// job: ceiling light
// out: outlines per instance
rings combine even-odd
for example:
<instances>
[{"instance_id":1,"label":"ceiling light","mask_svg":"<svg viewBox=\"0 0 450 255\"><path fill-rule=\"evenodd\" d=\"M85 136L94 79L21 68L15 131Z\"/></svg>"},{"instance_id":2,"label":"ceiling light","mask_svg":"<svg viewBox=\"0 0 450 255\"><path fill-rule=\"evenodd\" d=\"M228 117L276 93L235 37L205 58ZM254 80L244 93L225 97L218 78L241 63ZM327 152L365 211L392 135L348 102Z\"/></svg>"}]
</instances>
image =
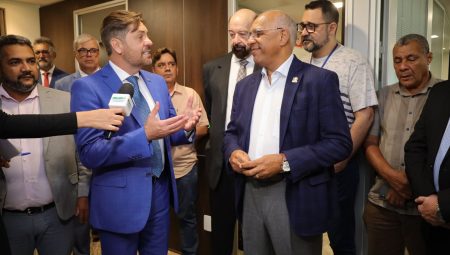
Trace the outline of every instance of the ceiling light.
<instances>
[{"instance_id":1,"label":"ceiling light","mask_svg":"<svg viewBox=\"0 0 450 255\"><path fill-rule=\"evenodd\" d=\"M333 3L337 9L344 7L343 6L343 2L337 2Z\"/></svg>"},{"instance_id":2,"label":"ceiling light","mask_svg":"<svg viewBox=\"0 0 450 255\"><path fill-rule=\"evenodd\" d=\"M440 37L437 35L431 35L431 38L434 39Z\"/></svg>"}]
</instances>

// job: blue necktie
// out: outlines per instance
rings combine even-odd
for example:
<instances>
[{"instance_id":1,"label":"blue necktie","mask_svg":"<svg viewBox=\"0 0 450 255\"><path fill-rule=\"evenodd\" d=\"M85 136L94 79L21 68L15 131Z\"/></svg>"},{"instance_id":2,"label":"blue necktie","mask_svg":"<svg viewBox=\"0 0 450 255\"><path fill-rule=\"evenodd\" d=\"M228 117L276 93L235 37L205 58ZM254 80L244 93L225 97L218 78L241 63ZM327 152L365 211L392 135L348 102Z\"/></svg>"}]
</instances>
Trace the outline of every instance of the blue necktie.
<instances>
[{"instance_id":1,"label":"blue necktie","mask_svg":"<svg viewBox=\"0 0 450 255\"><path fill-rule=\"evenodd\" d=\"M133 99L135 103L135 107L138 113L138 117L142 123L145 123L148 117L150 110L147 102L143 96L139 89L138 82L138 77L134 76L130 76L125 79L133 85L134 91ZM160 146L158 140L154 140L150 143L152 144L153 154L151 158L151 162L152 172L153 176L159 177L163 170L162 155Z\"/></svg>"},{"instance_id":2,"label":"blue necktie","mask_svg":"<svg viewBox=\"0 0 450 255\"><path fill-rule=\"evenodd\" d=\"M434 182L436 190L437 191L439 191L439 174L442 162L449 149L450 145L450 118L449 120L446 129L442 138L440 146L435 160L433 172L434 174Z\"/></svg>"}]
</instances>

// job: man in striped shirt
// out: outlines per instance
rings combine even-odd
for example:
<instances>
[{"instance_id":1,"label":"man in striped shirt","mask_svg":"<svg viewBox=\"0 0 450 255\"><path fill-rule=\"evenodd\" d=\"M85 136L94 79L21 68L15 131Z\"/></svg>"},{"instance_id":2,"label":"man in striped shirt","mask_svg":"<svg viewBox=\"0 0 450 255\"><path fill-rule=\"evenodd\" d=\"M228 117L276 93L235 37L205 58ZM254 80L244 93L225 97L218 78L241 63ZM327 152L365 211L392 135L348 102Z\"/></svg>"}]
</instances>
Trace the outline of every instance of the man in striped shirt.
<instances>
[{"instance_id":1,"label":"man in striped shirt","mask_svg":"<svg viewBox=\"0 0 450 255\"><path fill-rule=\"evenodd\" d=\"M335 255L346 254L358 254L355 242L355 203L359 180L359 163L356 155L365 138L372 123L374 114L373 107L377 105L377 101L372 70L368 62L359 52L341 45L336 39L339 17L338 9L329 1L313 1L306 5L302 20L298 27L301 34L302 44L305 50L312 53L309 63L333 71L338 74L341 97L353 143L352 155L345 160L335 164L335 170L338 183L338 193L340 216L328 232L331 246Z\"/></svg>"}]
</instances>

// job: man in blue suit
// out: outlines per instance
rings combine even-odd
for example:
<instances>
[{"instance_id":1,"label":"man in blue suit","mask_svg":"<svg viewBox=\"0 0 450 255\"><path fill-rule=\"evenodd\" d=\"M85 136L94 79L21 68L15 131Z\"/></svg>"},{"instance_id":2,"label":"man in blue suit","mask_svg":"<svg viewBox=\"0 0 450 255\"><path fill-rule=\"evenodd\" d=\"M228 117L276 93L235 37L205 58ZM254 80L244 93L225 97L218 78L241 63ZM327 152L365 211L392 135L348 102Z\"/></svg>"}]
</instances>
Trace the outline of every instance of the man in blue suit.
<instances>
[{"instance_id":1,"label":"man in blue suit","mask_svg":"<svg viewBox=\"0 0 450 255\"><path fill-rule=\"evenodd\" d=\"M183 114L176 116L164 79L160 76L141 70L142 66L151 64L150 48L153 42L147 36L148 31L140 14L122 10L112 12L102 21L101 36L109 57L109 63L100 70L89 76L76 80L72 87L72 110L106 108L112 94L118 91L123 83L130 83L134 88L133 98L135 105L130 116L126 118L120 130L109 140L104 138L103 132L92 129L80 130L76 137L76 141L81 161L87 167L92 169L90 196L90 224L99 231L103 255L135 255L138 250L140 255L153 254L167 254L168 248L169 216L169 206L171 201L177 211L176 186L170 153L171 144L182 144L192 140L193 130L200 115L200 109L192 109L192 98L188 103Z\"/></svg>"},{"instance_id":2,"label":"man in blue suit","mask_svg":"<svg viewBox=\"0 0 450 255\"><path fill-rule=\"evenodd\" d=\"M352 148L352 144L339 92L338 78L335 73L300 62L292 53L296 36L296 24L289 16L280 11L268 11L259 15L252 24L249 42L255 63L263 67L262 71L248 76L237 84L234 96L230 123L227 128L224 140L224 154L235 174L236 202L239 217L243 225L244 252L250 254L321 254L322 240L322 233L326 231L337 210L336 190L333 165L349 156Z\"/></svg>"}]
</instances>

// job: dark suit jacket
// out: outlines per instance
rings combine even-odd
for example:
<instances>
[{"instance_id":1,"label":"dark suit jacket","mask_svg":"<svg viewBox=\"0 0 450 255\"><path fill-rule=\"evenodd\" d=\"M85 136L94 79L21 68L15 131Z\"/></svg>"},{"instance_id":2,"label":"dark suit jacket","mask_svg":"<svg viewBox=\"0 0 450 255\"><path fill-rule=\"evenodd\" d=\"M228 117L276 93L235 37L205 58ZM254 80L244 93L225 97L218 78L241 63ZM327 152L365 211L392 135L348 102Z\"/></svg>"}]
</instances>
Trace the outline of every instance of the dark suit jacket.
<instances>
[{"instance_id":1,"label":"dark suit jacket","mask_svg":"<svg viewBox=\"0 0 450 255\"><path fill-rule=\"evenodd\" d=\"M85 166L92 169L92 176L90 194L90 223L97 229L120 233L135 233L141 231L147 222L150 212L152 201L152 170L151 157L153 153L153 147L146 137L142 122L137 116L139 110L135 106L130 116L126 117L119 131L109 140L104 139L103 131L85 128L78 131L76 138L80 159ZM107 108L112 94L117 92L123 83L108 63L105 67L91 75L76 80L73 84L71 93L72 97L71 103L72 111L77 111ZM160 119L167 119L176 115L165 81L161 76L140 70L140 75L144 80L153 99L160 103L159 115ZM164 171L169 175L169 189L171 193L171 199L177 211L178 204L175 179L170 154L171 144L175 145L188 143L184 131L182 130L164 138L164 143L166 158Z\"/></svg>"},{"instance_id":2,"label":"dark suit jacket","mask_svg":"<svg viewBox=\"0 0 450 255\"><path fill-rule=\"evenodd\" d=\"M209 138L206 153L206 164L210 188L215 189L218 183L224 165L222 148L223 144L223 139L225 128L226 111L227 107L228 89L232 53L229 53L219 58L211 61L203 65L203 83L205 91L205 103L207 115L210 121ZM262 68L256 65L253 72L259 72Z\"/></svg>"},{"instance_id":3,"label":"dark suit jacket","mask_svg":"<svg viewBox=\"0 0 450 255\"><path fill-rule=\"evenodd\" d=\"M337 75L333 72L306 64L294 58L288 74L281 107L280 126L280 152L285 154L292 171L286 175L286 201L289 213L290 223L295 233L300 236L316 235L326 231L337 210L337 201L333 165L349 156L352 149L352 143L339 91L339 84ZM238 83L234 95L231 121L227 129L224 140L224 147L225 159L228 160L232 152L239 149L248 152L253 106L262 76L261 73L254 73ZM242 220L242 214L245 179L243 175L236 174L236 199L238 214Z\"/></svg>"},{"instance_id":4,"label":"dark suit jacket","mask_svg":"<svg viewBox=\"0 0 450 255\"><path fill-rule=\"evenodd\" d=\"M39 115L9 115L0 110L0 139L15 138L30 138L51 136L72 134L77 131L77 124L76 113L55 114L47 115L43 114Z\"/></svg>"},{"instance_id":5,"label":"dark suit jacket","mask_svg":"<svg viewBox=\"0 0 450 255\"><path fill-rule=\"evenodd\" d=\"M68 75L68 73L62 70L55 67L54 72L53 70L52 78L49 85L50 88L55 88L55 85L56 81ZM40 71L39 73L38 80L39 84L43 84L43 80L42 82Z\"/></svg>"},{"instance_id":6,"label":"dark suit jacket","mask_svg":"<svg viewBox=\"0 0 450 255\"><path fill-rule=\"evenodd\" d=\"M437 193L441 214L446 222L450 222L450 152L447 153L441 165L439 177L439 185L440 191L436 192L433 179L433 169L436 156L450 116L450 81L445 81L435 85L430 92L429 96L419 119L416 124L415 129L405 146L405 155L406 171L414 196L426 196Z\"/></svg>"}]
</instances>

